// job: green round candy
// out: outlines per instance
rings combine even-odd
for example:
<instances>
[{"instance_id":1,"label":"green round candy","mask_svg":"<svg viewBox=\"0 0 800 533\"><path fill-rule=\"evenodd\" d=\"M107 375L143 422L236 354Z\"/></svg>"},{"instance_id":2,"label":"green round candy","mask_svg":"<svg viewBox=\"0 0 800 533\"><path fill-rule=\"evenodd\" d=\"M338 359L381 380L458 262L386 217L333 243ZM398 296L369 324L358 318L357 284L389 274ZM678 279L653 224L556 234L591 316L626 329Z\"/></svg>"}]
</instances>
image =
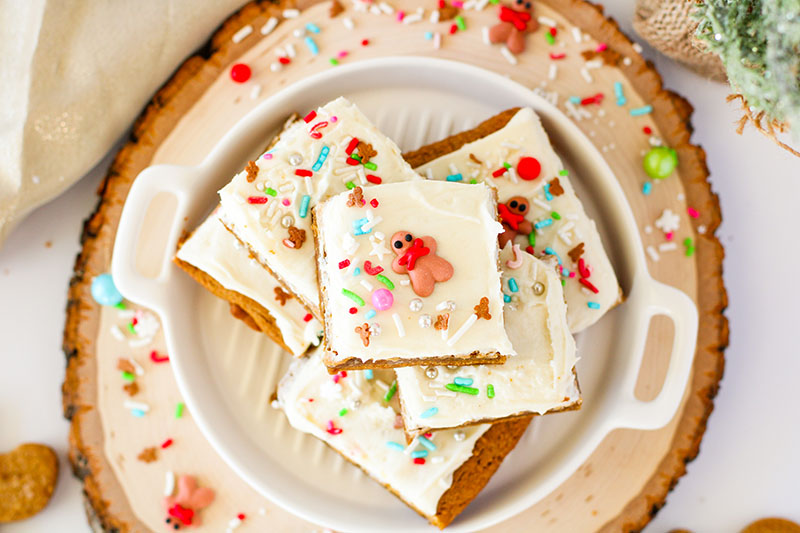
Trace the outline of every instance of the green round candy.
<instances>
[{"instance_id":1,"label":"green round candy","mask_svg":"<svg viewBox=\"0 0 800 533\"><path fill-rule=\"evenodd\" d=\"M651 149L645 156L643 162L643 167L648 176L654 179L664 179L671 175L679 163L676 151L671 148L663 146L659 146Z\"/></svg>"}]
</instances>

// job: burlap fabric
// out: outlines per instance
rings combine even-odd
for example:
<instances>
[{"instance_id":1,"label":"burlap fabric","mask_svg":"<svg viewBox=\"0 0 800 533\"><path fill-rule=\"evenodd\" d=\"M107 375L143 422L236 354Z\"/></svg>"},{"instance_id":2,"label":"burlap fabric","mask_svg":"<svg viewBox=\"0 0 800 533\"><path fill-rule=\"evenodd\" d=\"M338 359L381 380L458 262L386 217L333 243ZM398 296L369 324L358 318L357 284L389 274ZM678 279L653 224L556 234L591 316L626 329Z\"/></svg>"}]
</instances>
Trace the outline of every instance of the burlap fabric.
<instances>
[{"instance_id":1,"label":"burlap fabric","mask_svg":"<svg viewBox=\"0 0 800 533\"><path fill-rule=\"evenodd\" d=\"M704 44L693 37L698 24L690 15L694 2L690 0L637 0L633 23L635 31L652 46L666 55L686 65L702 75L720 81L726 80L725 71L717 54L705 52Z\"/></svg>"}]
</instances>

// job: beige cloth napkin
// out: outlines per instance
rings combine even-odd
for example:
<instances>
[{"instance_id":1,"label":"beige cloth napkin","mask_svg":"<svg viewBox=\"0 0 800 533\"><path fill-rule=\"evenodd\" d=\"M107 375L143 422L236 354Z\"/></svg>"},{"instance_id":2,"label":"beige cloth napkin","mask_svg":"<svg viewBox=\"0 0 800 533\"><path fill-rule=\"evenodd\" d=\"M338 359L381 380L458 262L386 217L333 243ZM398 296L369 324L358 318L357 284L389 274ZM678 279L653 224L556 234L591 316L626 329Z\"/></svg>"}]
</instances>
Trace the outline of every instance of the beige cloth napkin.
<instances>
[{"instance_id":1,"label":"beige cloth napkin","mask_svg":"<svg viewBox=\"0 0 800 533\"><path fill-rule=\"evenodd\" d=\"M62 192L99 161L128 127L154 93L189 55L203 44L226 16L246 1L240 0L0 0L0 175L0 244L28 212Z\"/></svg>"}]
</instances>

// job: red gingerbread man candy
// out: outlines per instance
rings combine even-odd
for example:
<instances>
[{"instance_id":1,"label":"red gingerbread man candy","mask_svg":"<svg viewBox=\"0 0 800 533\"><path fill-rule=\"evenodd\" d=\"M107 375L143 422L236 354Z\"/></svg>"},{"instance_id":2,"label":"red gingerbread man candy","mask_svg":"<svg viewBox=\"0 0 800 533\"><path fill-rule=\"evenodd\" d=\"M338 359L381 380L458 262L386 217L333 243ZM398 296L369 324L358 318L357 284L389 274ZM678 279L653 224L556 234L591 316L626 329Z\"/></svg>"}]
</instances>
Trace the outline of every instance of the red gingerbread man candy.
<instances>
[{"instance_id":1,"label":"red gingerbread man candy","mask_svg":"<svg viewBox=\"0 0 800 533\"><path fill-rule=\"evenodd\" d=\"M525 34L536 31L539 25L537 20L532 15L532 6L530 0L516 0L514 7L501 6L498 15L500 22L490 28L489 33L489 40L493 43L505 43L510 52L517 55L525 51Z\"/></svg>"},{"instance_id":2,"label":"red gingerbread man candy","mask_svg":"<svg viewBox=\"0 0 800 533\"><path fill-rule=\"evenodd\" d=\"M437 282L445 282L453 276L453 266L446 260L436 255L436 241L433 237L427 236L415 239L408 231L398 231L391 237L391 245L394 252L397 256L392 263L392 270L399 274L408 274L414 292L422 298L431 295Z\"/></svg>"},{"instance_id":3,"label":"red gingerbread man candy","mask_svg":"<svg viewBox=\"0 0 800 533\"><path fill-rule=\"evenodd\" d=\"M499 245L502 250L509 241L513 241L517 235L527 235L533 231L533 224L524 218L529 210L529 203L527 199L521 196L514 196L505 203L498 205L498 210L504 231L499 236Z\"/></svg>"}]
</instances>

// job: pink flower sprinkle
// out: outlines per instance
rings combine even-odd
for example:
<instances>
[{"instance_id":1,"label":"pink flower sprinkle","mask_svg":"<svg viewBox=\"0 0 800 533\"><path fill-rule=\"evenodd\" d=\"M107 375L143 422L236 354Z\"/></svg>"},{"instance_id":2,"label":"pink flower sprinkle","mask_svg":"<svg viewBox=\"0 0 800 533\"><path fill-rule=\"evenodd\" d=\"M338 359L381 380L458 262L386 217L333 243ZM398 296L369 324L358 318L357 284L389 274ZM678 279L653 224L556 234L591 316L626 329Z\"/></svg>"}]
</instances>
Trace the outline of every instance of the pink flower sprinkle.
<instances>
[{"instance_id":1,"label":"pink flower sprinkle","mask_svg":"<svg viewBox=\"0 0 800 533\"><path fill-rule=\"evenodd\" d=\"M288 206L292 203L291 202L288 198L284 198L282 201L282 203L284 206Z\"/></svg>"},{"instance_id":2,"label":"pink flower sprinkle","mask_svg":"<svg viewBox=\"0 0 800 533\"><path fill-rule=\"evenodd\" d=\"M463 8L464 4L463 1L457 0L455 0L451 2L453 6L459 8Z\"/></svg>"},{"instance_id":3,"label":"pink flower sprinkle","mask_svg":"<svg viewBox=\"0 0 800 533\"><path fill-rule=\"evenodd\" d=\"M671 241L672 240L674 235L673 232L666 232L665 235L665 237L667 241Z\"/></svg>"},{"instance_id":4,"label":"pink flower sprinkle","mask_svg":"<svg viewBox=\"0 0 800 533\"><path fill-rule=\"evenodd\" d=\"M601 43L597 46L595 51L599 53L604 51L608 48L606 43Z\"/></svg>"},{"instance_id":5,"label":"pink flower sprinkle","mask_svg":"<svg viewBox=\"0 0 800 533\"><path fill-rule=\"evenodd\" d=\"M343 50L337 53L337 57L341 59L347 57L348 53L347 51Z\"/></svg>"},{"instance_id":6,"label":"pink flower sprinkle","mask_svg":"<svg viewBox=\"0 0 800 533\"><path fill-rule=\"evenodd\" d=\"M699 217L699 213L696 209L692 207L688 207L687 210L688 215L693 218L697 218Z\"/></svg>"}]
</instances>

